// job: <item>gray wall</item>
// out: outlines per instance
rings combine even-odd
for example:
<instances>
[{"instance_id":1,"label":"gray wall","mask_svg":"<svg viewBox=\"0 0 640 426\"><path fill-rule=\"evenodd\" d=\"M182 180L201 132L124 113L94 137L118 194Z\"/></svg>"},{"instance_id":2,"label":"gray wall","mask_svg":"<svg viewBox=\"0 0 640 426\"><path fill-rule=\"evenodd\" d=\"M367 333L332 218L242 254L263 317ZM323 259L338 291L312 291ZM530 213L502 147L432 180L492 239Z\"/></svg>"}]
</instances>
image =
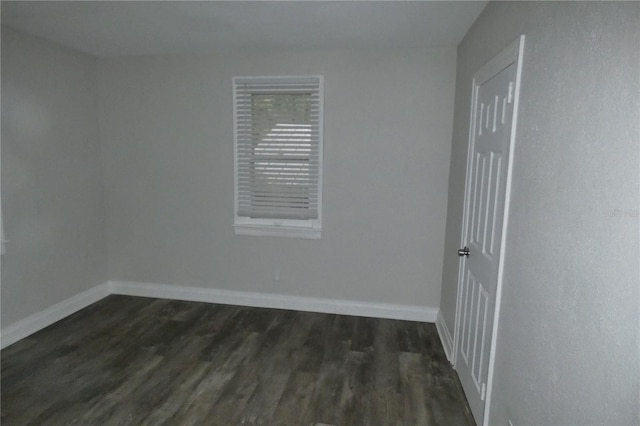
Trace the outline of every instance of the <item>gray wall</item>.
<instances>
[{"instance_id":1,"label":"gray wall","mask_svg":"<svg viewBox=\"0 0 640 426\"><path fill-rule=\"evenodd\" d=\"M452 254L459 245L464 183L469 114L471 77L476 70L522 33L526 35L521 101L516 144L511 209L506 249L502 314L500 318L491 424L506 424L509 418L516 424L639 424L639 367L639 185L640 3L595 3L501 2L489 4L459 46L455 109L441 310L451 332L454 324L458 261Z\"/></svg>"},{"instance_id":2,"label":"gray wall","mask_svg":"<svg viewBox=\"0 0 640 426\"><path fill-rule=\"evenodd\" d=\"M103 194L96 103L95 59L20 34L2 27L2 168L2 204L6 238L10 240L6 254L2 256L1 322L5 326L106 281L106 254Z\"/></svg>"},{"instance_id":3,"label":"gray wall","mask_svg":"<svg viewBox=\"0 0 640 426\"><path fill-rule=\"evenodd\" d=\"M105 166L110 279L148 282L315 297L439 307L455 75L455 49L407 50L266 52L237 51L199 56L163 56L107 59L99 61L100 124ZM244 75L296 75L317 74L325 75L325 135L324 230L321 240L239 236L233 234L233 166L232 77ZM281 281L273 281L274 269L280 269Z\"/></svg>"}]
</instances>

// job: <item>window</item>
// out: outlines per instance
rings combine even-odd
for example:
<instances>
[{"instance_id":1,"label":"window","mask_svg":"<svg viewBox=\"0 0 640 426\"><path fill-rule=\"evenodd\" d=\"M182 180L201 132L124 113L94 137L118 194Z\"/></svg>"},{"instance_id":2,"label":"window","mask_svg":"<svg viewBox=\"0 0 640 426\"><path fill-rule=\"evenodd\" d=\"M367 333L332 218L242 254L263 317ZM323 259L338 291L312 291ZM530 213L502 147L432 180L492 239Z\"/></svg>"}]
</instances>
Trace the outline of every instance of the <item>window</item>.
<instances>
[{"instance_id":1,"label":"window","mask_svg":"<svg viewBox=\"0 0 640 426\"><path fill-rule=\"evenodd\" d=\"M320 238L321 223L323 80L321 76L299 77L237 77L233 78L234 92L235 187L235 217L234 226L236 234Z\"/></svg>"}]
</instances>

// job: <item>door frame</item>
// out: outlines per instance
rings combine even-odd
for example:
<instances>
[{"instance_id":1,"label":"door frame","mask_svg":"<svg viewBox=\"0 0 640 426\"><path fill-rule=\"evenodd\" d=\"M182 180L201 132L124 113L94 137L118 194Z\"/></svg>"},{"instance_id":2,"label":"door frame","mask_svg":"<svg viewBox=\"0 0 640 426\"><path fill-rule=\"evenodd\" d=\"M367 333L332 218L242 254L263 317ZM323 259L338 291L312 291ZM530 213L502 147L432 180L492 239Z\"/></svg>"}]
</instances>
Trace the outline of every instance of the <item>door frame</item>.
<instances>
[{"instance_id":1,"label":"door frame","mask_svg":"<svg viewBox=\"0 0 640 426\"><path fill-rule=\"evenodd\" d=\"M466 175L461 238L460 247L466 246L468 237L467 229L470 204L472 156L475 143L476 109L479 87L485 82L512 64L516 63L516 77L512 91L514 103L509 142L509 154L507 164L504 212L502 226L501 247L499 259L496 296L487 374L487 385L485 401L485 406L482 425L488 425L492 394L496 344L500 312L507 230L509 212L513 165L522 70L525 36L521 35L475 73L472 80L471 112L470 117ZM459 265L452 359L452 364L457 367L457 356L460 337L463 280L464 276L465 259L463 256Z\"/></svg>"}]
</instances>

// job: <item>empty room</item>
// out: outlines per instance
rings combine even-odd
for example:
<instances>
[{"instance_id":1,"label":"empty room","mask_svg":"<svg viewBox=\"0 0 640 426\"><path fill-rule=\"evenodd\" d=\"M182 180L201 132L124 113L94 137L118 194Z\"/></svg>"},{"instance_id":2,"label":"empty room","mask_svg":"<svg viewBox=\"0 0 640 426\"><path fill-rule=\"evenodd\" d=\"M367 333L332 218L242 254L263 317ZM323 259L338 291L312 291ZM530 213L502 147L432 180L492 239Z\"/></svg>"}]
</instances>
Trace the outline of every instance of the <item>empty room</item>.
<instances>
[{"instance_id":1,"label":"empty room","mask_svg":"<svg viewBox=\"0 0 640 426\"><path fill-rule=\"evenodd\" d=\"M9 425L640 425L640 2L362 1L124 1L1 1L1 71L1 423Z\"/></svg>"}]
</instances>

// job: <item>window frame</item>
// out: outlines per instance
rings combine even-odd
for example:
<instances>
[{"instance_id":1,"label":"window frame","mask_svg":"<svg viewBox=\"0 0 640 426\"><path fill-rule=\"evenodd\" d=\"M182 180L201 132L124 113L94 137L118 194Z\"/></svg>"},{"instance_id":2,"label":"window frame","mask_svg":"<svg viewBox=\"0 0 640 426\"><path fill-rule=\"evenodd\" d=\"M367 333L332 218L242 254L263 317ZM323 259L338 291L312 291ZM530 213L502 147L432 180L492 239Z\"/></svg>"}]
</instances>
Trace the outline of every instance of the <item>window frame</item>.
<instances>
[{"instance_id":1,"label":"window frame","mask_svg":"<svg viewBox=\"0 0 640 426\"><path fill-rule=\"evenodd\" d=\"M320 75L304 75L300 76L243 76L233 77L233 117L234 151L234 231L236 235L268 236L302 238L309 239L320 239L322 230L322 197L323 175L323 134L324 112L324 77ZM238 85L253 81L257 83L274 83L293 84L297 82L308 82L312 80L317 81L318 101L319 108L318 117L318 159L317 182L317 219L284 219L254 218L238 215L239 205L238 136L238 118L237 89Z\"/></svg>"}]
</instances>

